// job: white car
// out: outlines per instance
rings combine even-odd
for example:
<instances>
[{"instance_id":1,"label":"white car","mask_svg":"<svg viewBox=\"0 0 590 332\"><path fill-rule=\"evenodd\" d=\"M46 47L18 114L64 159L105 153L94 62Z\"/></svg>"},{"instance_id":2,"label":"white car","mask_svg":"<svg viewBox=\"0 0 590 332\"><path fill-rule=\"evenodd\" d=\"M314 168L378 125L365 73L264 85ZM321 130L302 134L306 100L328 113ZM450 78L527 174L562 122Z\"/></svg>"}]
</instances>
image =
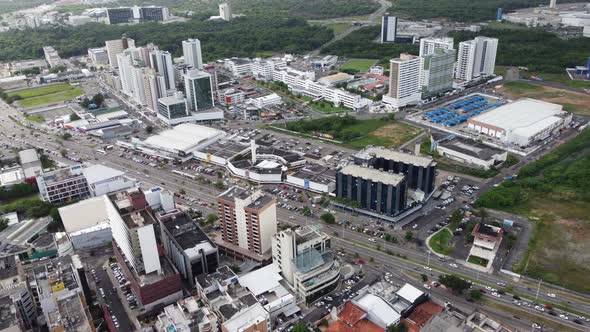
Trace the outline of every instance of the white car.
<instances>
[{"instance_id":1,"label":"white car","mask_svg":"<svg viewBox=\"0 0 590 332\"><path fill-rule=\"evenodd\" d=\"M458 265L454 263L451 263L448 265L454 268L458 268Z\"/></svg>"},{"instance_id":2,"label":"white car","mask_svg":"<svg viewBox=\"0 0 590 332\"><path fill-rule=\"evenodd\" d=\"M427 284L424 284L423 286L424 288L429 290L430 288L431 290L431 286Z\"/></svg>"},{"instance_id":3,"label":"white car","mask_svg":"<svg viewBox=\"0 0 590 332\"><path fill-rule=\"evenodd\" d=\"M432 271L432 268L428 267L429 266L424 266L424 269L428 271Z\"/></svg>"},{"instance_id":4,"label":"white car","mask_svg":"<svg viewBox=\"0 0 590 332\"><path fill-rule=\"evenodd\" d=\"M552 298L556 298L556 295L553 293L548 293L547 296Z\"/></svg>"},{"instance_id":5,"label":"white car","mask_svg":"<svg viewBox=\"0 0 590 332\"><path fill-rule=\"evenodd\" d=\"M491 295L498 298L501 298L501 295L496 292L492 292Z\"/></svg>"},{"instance_id":6,"label":"white car","mask_svg":"<svg viewBox=\"0 0 590 332\"><path fill-rule=\"evenodd\" d=\"M372 242L376 242L377 241L373 238L369 238L368 241Z\"/></svg>"},{"instance_id":7,"label":"white car","mask_svg":"<svg viewBox=\"0 0 590 332\"><path fill-rule=\"evenodd\" d=\"M414 224L412 227L412 229L414 229L418 228L418 224Z\"/></svg>"}]
</instances>

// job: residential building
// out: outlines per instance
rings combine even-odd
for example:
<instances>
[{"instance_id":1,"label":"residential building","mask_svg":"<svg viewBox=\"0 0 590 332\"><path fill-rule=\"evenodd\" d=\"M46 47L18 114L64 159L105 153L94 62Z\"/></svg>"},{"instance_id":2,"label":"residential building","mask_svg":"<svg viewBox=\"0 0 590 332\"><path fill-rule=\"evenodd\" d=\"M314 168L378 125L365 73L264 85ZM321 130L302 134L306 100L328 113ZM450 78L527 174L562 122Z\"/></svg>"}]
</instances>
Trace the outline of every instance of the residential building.
<instances>
[{"instance_id":1,"label":"residential building","mask_svg":"<svg viewBox=\"0 0 590 332\"><path fill-rule=\"evenodd\" d=\"M420 47L419 56L422 57L429 55L434 54L436 49L449 50L454 50L454 41L452 37L443 37L439 38L435 37L428 37L420 39Z\"/></svg>"},{"instance_id":2,"label":"residential building","mask_svg":"<svg viewBox=\"0 0 590 332\"><path fill-rule=\"evenodd\" d=\"M182 288L181 275L175 267L166 257L160 256L155 231L155 221L153 217L146 197L141 189L137 188L113 194L108 196L107 213L111 226L113 241L113 249L114 255L126 278L130 283L134 292L145 309L149 310L157 306L169 304L182 298Z\"/></svg>"},{"instance_id":3,"label":"residential building","mask_svg":"<svg viewBox=\"0 0 590 332\"><path fill-rule=\"evenodd\" d=\"M421 57L421 90L422 98L425 99L432 96L435 96L453 89L453 82L456 53L455 49L450 49L446 50L442 48L437 48L431 53Z\"/></svg>"},{"instance_id":4,"label":"residential building","mask_svg":"<svg viewBox=\"0 0 590 332\"><path fill-rule=\"evenodd\" d=\"M213 92L213 87L211 75L206 72L198 70L189 70L185 75L185 94L188 101L189 110L196 112L197 111L204 111L213 108L215 104Z\"/></svg>"},{"instance_id":5,"label":"residential building","mask_svg":"<svg viewBox=\"0 0 590 332\"><path fill-rule=\"evenodd\" d=\"M197 276L197 290L199 298L218 318L219 331L224 332L235 332L250 331L271 332L270 314L257 299L252 292L238 282L238 278L231 270L228 266L221 266L216 272Z\"/></svg>"},{"instance_id":6,"label":"residential building","mask_svg":"<svg viewBox=\"0 0 590 332\"><path fill-rule=\"evenodd\" d=\"M478 223L472 231L472 236L475 238L467 260L468 262L472 262L474 260L479 260L483 266L487 269L491 268L496 255L501 243L504 232L502 228L481 223Z\"/></svg>"},{"instance_id":7,"label":"residential building","mask_svg":"<svg viewBox=\"0 0 590 332\"><path fill-rule=\"evenodd\" d=\"M388 94L383 96L383 102L389 104L395 108L400 108L412 104L416 104L421 101L420 82L420 65L421 61L419 57L409 54L403 53L397 58L390 60L390 67L389 90Z\"/></svg>"},{"instance_id":8,"label":"residential building","mask_svg":"<svg viewBox=\"0 0 590 332\"><path fill-rule=\"evenodd\" d=\"M112 68L118 68L117 54L121 53L126 49L135 47L135 42L132 38L128 38L124 35L121 39L111 40L105 42L106 49L109 61Z\"/></svg>"},{"instance_id":9,"label":"residential building","mask_svg":"<svg viewBox=\"0 0 590 332\"><path fill-rule=\"evenodd\" d=\"M461 81L467 82L493 75L495 66L498 43L498 39L479 36L474 39L459 43L458 55L455 78Z\"/></svg>"},{"instance_id":10,"label":"residential building","mask_svg":"<svg viewBox=\"0 0 590 332\"><path fill-rule=\"evenodd\" d=\"M93 64L96 65L102 65L107 64L109 63L109 59L108 54L106 50L102 48L92 48L88 49L88 56Z\"/></svg>"},{"instance_id":11,"label":"residential building","mask_svg":"<svg viewBox=\"0 0 590 332\"><path fill-rule=\"evenodd\" d=\"M37 175L36 180L39 190L40 196L43 201L48 201L54 203L64 203L69 201L83 199L89 197L90 193L87 181L83 173L83 165L75 165L63 168Z\"/></svg>"},{"instance_id":12,"label":"residential building","mask_svg":"<svg viewBox=\"0 0 590 332\"><path fill-rule=\"evenodd\" d=\"M182 121L182 118L185 118L190 115L187 105L186 97L185 99L180 92L174 95L169 97L158 98L158 105L157 109L158 117L168 124L173 124L177 123L176 120Z\"/></svg>"},{"instance_id":13,"label":"residential building","mask_svg":"<svg viewBox=\"0 0 590 332\"><path fill-rule=\"evenodd\" d=\"M157 217L160 227L161 235L161 239L166 253L184 278L188 282L191 287L195 286L195 277L202 274L212 273L217 270L219 260L217 247L193 220L183 212L172 212L174 213L158 214Z\"/></svg>"},{"instance_id":14,"label":"residential building","mask_svg":"<svg viewBox=\"0 0 590 332\"><path fill-rule=\"evenodd\" d=\"M386 14L382 16L381 25L381 30L380 43L391 43L395 42L396 37L397 33L397 17L388 15L390 14L386 12Z\"/></svg>"},{"instance_id":15,"label":"residential building","mask_svg":"<svg viewBox=\"0 0 590 332\"><path fill-rule=\"evenodd\" d=\"M407 184L404 176L391 172L383 171L376 169L353 164L349 164L336 173L336 196L351 201L358 202L361 208L390 216L394 216L405 210L407 206Z\"/></svg>"},{"instance_id":16,"label":"residential building","mask_svg":"<svg viewBox=\"0 0 590 332\"><path fill-rule=\"evenodd\" d=\"M23 183L25 179L24 173L22 168L17 165L0 169L0 187L6 188L10 188L14 185Z\"/></svg>"},{"instance_id":17,"label":"residential building","mask_svg":"<svg viewBox=\"0 0 590 332\"><path fill-rule=\"evenodd\" d=\"M384 329L367 318L367 312L356 305L351 301L346 301L344 304L336 308L336 312L332 311L332 317L333 321L324 332L353 332L357 331L370 332L383 332Z\"/></svg>"},{"instance_id":18,"label":"residential building","mask_svg":"<svg viewBox=\"0 0 590 332\"><path fill-rule=\"evenodd\" d=\"M154 69L151 68L146 70L144 77L144 89L147 106L149 109L155 112L158 112L158 101L159 99L167 96L166 86L166 82L164 76L156 73Z\"/></svg>"},{"instance_id":19,"label":"residential building","mask_svg":"<svg viewBox=\"0 0 590 332\"><path fill-rule=\"evenodd\" d=\"M63 64L62 60L57 51L51 46L44 46L43 49L45 59L49 67L54 67Z\"/></svg>"},{"instance_id":20,"label":"residential building","mask_svg":"<svg viewBox=\"0 0 590 332\"><path fill-rule=\"evenodd\" d=\"M226 21L230 21L232 19L232 15L231 6L228 2L223 3L219 4L219 15L221 18L222 19Z\"/></svg>"},{"instance_id":21,"label":"residential building","mask_svg":"<svg viewBox=\"0 0 590 332\"><path fill-rule=\"evenodd\" d=\"M249 191L245 189L237 187L233 187L218 196L218 214L222 228L222 235L223 241L230 243L258 256L262 256L268 253L271 248L272 237L276 234L277 230L276 202L271 196L265 195L260 191Z\"/></svg>"},{"instance_id":22,"label":"residential building","mask_svg":"<svg viewBox=\"0 0 590 332\"><path fill-rule=\"evenodd\" d=\"M156 70L156 73L164 77L165 87L166 91L172 91L176 90L175 80L174 73L174 69L171 54L167 51L158 50L154 50L149 53L151 67Z\"/></svg>"},{"instance_id":23,"label":"residential building","mask_svg":"<svg viewBox=\"0 0 590 332\"><path fill-rule=\"evenodd\" d=\"M203 63L201 51L201 42L197 39L190 39L182 41L183 55L185 64L191 65L193 69L203 69Z\"/></svg>"},{"instance_id":24,"label":"residential building","mask_svg":"<svg viewBox=\"0 0 590 332\"><path fill-rule=\"evenodd\" d=\"M272 252L273 264L277 266L281 274L299 300L309 303L330 292L337 287L340 279L340 264L335 255L330 248L331 238L313 226L305 226L297 229L288 229L280 232L273 236L272 243Z\"/></svg>"},{"instance_id":25,"label":"residential building","mask_svg":"<svg viewBox=\"0 0 590 332\"><path fill-rule=\"evenodd\" d=\"M170 331L181 332L189 332L200 331L204 332L211 331L217 331L218 326L217 317L208 307L200 307L196 297L188 297L164 308L162 313L157 316L157 321L154 326L156 332L166 332Z\"/></svg>"},{"instance_id":26,"label":"residential building","mask_svg":"<svg viewBox=\"0 0 590 332\"><path fill-rule=\"evenodd\" d=\"M0 317L3 317L0 321L0 331L4 331L12 326L16 326L21 329L17 329L14 331L21 331L30 330L37 315L37 309L30 290L27 285L27 280L21 265L14 254L0 257Z\"/></svg>"}]
</instances>

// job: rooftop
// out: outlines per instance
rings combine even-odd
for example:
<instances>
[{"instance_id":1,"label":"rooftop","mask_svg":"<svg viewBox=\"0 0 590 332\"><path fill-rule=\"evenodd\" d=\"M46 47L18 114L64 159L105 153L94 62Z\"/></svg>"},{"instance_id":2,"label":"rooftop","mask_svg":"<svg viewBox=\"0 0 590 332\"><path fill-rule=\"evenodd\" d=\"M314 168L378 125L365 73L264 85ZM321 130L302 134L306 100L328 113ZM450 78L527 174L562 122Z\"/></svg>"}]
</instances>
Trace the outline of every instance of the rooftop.
<instances>
[{"instance_id":1,"label":"rooftop","mask_svg":"<svg viewBox=\"0 0 590 332\"><path fill-rule=\"evenodd\" d=\"M493 159L493 156L504 153L504 151L486 145L480 142L475 141L457 137L451 140L449 140L438 143L438 145L463 154L475 157L482 160L488 160Z\"/></svg>"},{"instance_id":2,"label":"rooftop","mask_svg":"<svg viewBox=\"0 0 590 332\"><path fill-rule=\"evenodd\" d=\"M34 149L25 149L27 150L23 150L19 151L19 158L22 166L23 165L29 163L37 162L39 161L39 157L36 150Z\"/></svg>"},{"instance_id":3,"label":"rooftop","mask_svg":"<svg viewBox=\"0 0 590 332\"><path fill-rule=\"evenodd\" d=\"M190 256L195 256L200 255L200 249L204 250L206 253L215 248L214 244L212 242L196 223L189 216L184 213L178 213L161 221L162 224L173 237L180 247Z\"/></svg>"},{"instance_id":4,"label":"rooftop","mask_svg":"<svg viewBox=\"0 0 590 332\"><path fill-rule=\"evenodd\" d=\"M77 164L79 165L75 165L67 167L44 173L37 178L42 178L46 185L50 185L77 177L83 177L82 171L84 166Z\"/></svg>"},{"instance_id":5,"label":"rooftop","mask_svg":"<svg viewBox=\"0 0 590 332\"><path fill-rule=\"evenodd\" d=\"M203 274L196 277L199 284L204 289L214 286L217 282L221 283L222 282L233 278L237 278L236 274L226 265L222 265L213 273L207 274Z\"/></svg>"},{"instance_id":6,"label":"rooftop","mask_svg":"<svg viewBox=\"0 0 590 332\"><path fill-rule=\"evenodd\" d=\"M491 226L486 224L478 223L473 230L472 234L475 236L483 237L487 238L491 240L496 240L502 237L503 231L500 227Z\"/></svg>"},{"instance_id":7,"label":"rooftop","mask_svg":"<svg viewBox=\"0 0 590 332\"><path fill-rule=\"evenodd\" d=\"M210 145L201 151L202 153L209 154L212 156L217 156L225 159L229 159L243 152L249 148L248 146L231 141L221 140Z\"/></svg>"},{"instance_id":8,"label":"rooftop","mask_svg":"<svg viewBox=\"0 0 590 332\"><path fill-rule=\"evenodd\" d=\"M341 169L340 173L347 175L350 175L355 177L359 177L366 180L370 180L374 182L380 182L387 185L397 186L404 178L404 176L398 174L382 171L375 169L354 164L349 164Z\"/></svg>"},{"instance_id":9,"label":"rooftop","mask_svg":"<svg viewBox=\"0 0 590 332\"><path fill-rule=\"evenodd\" d=\"M408 325L417 327L417 329L410 328L411 331L420 331L420 327L425 325L437 314L442 311L443 311L443 307L431 301L428 301L422 304L421 304L415 308L412 312L405 320L405 324Z\"/></svg>"},{"instance_id":10,"label":"rooftop","mask_svg":"<svg viewBox=\"0 0 590 332\"><path fill-rule=\"evenodd\" d=\"M178 96L171 96L167 97L163 97L158 99L158 103L160 103L166 105L172 105L186 102L186 100L185 98L181 98Z\"/></svg>"},{"instance_id":11,"label":"rooftop","mask_svg":"<svg viewBox=\"0 0 590 332\"><path fill-rule=\"evenodd\" d=\"M115 178L124 176L125 174L124 172L108 167L98 164L92 165L84 168L83 173L89 185L98 183Z\"/></svg>"},{"instance_id":12,"label":"rooftop","mask_svg":"<svg viewBox=\"0 0 590 332\"><path fill-rule=\"evenodd\" d=\"M146 139L144 143L161 149L175 151L186 151L196 147L196 146L216 137L220 137L225 136L225 132L205 126L189 123L183 123Z\"/></svg>"},{"instance_id":13,"label":"rooftop","mask_svg":"<svg viewBox=\"0 0 590 332\"><path fill-rule=\"evenodd\" d=\"M435 162L431 157L419 156L414 155L400 152L382 147L377 147L369 146L355 155L356 158L364 159L369 160L373 156L384 159L389 160L411 164L416 166L425 167L433 166Z\"/></svg>"},{"instance_id":14,"label":"rooftop","mask_svg":"<svg viewBox=\"0 0 590 332\"><path fill-rule=\"evenodd\" d=\"M18 273L16 261L14 255L9 255L4 257L0 257L0 281L3 280L11 278L19 274Z\"/></svg>"},{"instance_id":15,"label":"rooftop","mask_svg":"<svg viewBox=\"0 0 590 332\"><path fill-rule=\"evenodd\" d=\"M411 303L413 303L424 294L423 292L410 284L406 283L405 285L400 288L397 292L398 295L402 298L406 300Z\"/></svg>"},{"instance_id":16,"label":"rooftop","mask_svg":"<svg viewBox=\"0 0 590 332\"><path fill-rule=\"evenodd\" d=\"M366 294L354 302L355 304L363 310L367 312L368 316L367 318L383 328L392 324L398 322L401 316L390 304L380 297L376 295L372 294Z\"/></svg>"},{"instance_id":17,"label":"rooftop","mask_svg":"<svg viewBox=\"0 0 590 332\"><path fill-rule=\"evenodd\" d=\"M18 319L16 313L16 308L10 296L5 296L0 298L0 331L14 332L21 331L18 325Z\"/></svg>"},{"instance_id":18,"label":"rooftop","mask_svg":"<svg viewBox=\"0 0 590 332\"><path fill-rule=\"evenodd\" d=\"M69 205L58 208L58 211L66 231L68 233L74 232L101 224L109 223L106 207L106 202L104 197L94 197Z\"/></svg>"},{"instance_id":19,"label":"rooftop","mask_svg":"<svg viewBox=\"0 0 590 332\"><path fill-rule=\"evenodd\" d=\"M524 128L532 126L536 123L561 113L563 109L561 105L533 99L524 98L496 108L472 118L467 121L480 122L500 128L507 131L512 131L520 128Z\"/></svg>"},{"instance_id":20,"label":"rooftop","mask_svg":"<svg viewBox=\"0 0 590 332\"><path fill-rule=\"evenodd\" d=\"M344 305L343 309L338 315L338 319L328 327L325 331L326 332L383 332L384 329L367 319L366 320L367 313L350 301L347 301Z\"/></svg>"}]
</instances>

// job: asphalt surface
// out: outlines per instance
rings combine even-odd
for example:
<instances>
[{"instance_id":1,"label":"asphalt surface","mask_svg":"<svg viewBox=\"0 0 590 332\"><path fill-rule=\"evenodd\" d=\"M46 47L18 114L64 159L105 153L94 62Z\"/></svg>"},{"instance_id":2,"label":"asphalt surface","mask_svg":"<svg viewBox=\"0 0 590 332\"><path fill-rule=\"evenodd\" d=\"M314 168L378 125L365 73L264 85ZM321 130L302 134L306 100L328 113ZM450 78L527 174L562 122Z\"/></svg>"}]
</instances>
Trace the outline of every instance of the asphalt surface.
<instances>
[{"instance_id":1,"label":"asphalt surface","mask_svg":"<svg viewBox=\"0 0 590 332\"><path fill-rule=\"evenodd\" d=\"M116 151L112 151L105 156L96 155L94 147L85 146L86 139L80 135L66 141L56 141L54 135L44 133L38 130L34 131L41 136L37 139L29 135L30 128L24 128L25 137L19 137L21 131L18 125L14 128L14 122L8 118L8 114L22 120L21 115L14 109L0 101L0 126L5 129L0 134L8 135L12 132L17 132L16 138L33 146L58 151L62 149L68 149L68 153L96 158L93 162L100 163L113 168L125 171L142 182L142 187L148 187L152 185L162 186L174 192L184 189L188 195L206 203L216 203L216 198L220 191L212 186L203 184L172 173L168 170L159 169L137 163L125 158L118 157ZM335 247L358 252L364 257L382 261L402 271L415 269L428 264L433 270L445 273L451 272L449 266L449 262L440 262L423 251L405 248L401 246L388 243L379 243L382 249L405 255L408 259L404 259L374 250L375 244L370 241L368 236L360 233L345 229L340 226L323 224L324 230L331 235L337 232L346 241L334 241ZM590 317L590 297L573 292L560 290L549 285L544 285L539 295L538 303L558 303L567 302L568 306ZM458 264L460 268L452 269L452 272L482 284L494 285L499 282L506 282L514 287L514 291L532 298L536 297L536 290L521 281L517 281L505 275L494 275L479 273ZM283 209L277 209L278 221L285 224L317 224L320 220L313 218L304 218L299 213ZM573 328L581 328L574 323L542 314L545 318L554 319ZM480 186L480 191L484 191L506 173L502 173L500 176ZM349 220L354 219L349 214L337 212L336 216L337 220ZM216 213L216 209L209 207L199 206L206 213ZM557 293L560 298L556 300L545 295L549 292ZM431 217L435 219L443 216L434 210ZM58 157L53 158L68 163L74 162ZM528 159L523 159L520 163L525 163ZM447 212L453 210L449 208Z\"/></svg>"}]
</instances>

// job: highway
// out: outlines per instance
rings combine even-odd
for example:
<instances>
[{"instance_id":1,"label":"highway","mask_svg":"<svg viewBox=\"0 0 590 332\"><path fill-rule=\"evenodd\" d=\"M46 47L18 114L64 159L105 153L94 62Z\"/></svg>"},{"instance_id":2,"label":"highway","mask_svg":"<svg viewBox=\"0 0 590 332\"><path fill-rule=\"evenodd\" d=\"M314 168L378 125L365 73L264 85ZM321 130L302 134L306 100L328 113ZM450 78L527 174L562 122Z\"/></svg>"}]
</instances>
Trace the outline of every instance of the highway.
<instances>
[{"instance_id":1,"label":"highway","mask_svg":"<svg viewBox=\"0 0 590 332\"><path fill-rule=\"evenodd\" d=\"M69 149L69 153L80 157L88 155L93 163L100 163L113 168L126 171L128 175L142 181L142 187L157 185L175 192L185 189L187 195L206 203L215 203L220 190L172 173L168 170L154 168L117 156L117 152L113 151L104 156L95 154L95 147L90 147L82 135L77 135L69 140L55 142L55 136L36 130L39 138L32 137L29 133L31 129L20 130L18 125L14 128L14 123L8 116L24 121L22 117L15 109L1 102L0 107L0 124L3 128L1 134L12 140L20 140L32 146L58 151L62 149ZM450 261L442 262L432 255L378 240L381 251L375 249L377 244L370 241L368 236L336 225L323 224L323 230L338 240L334 241L335 247L351 252L357 252L366 260L371 258L397 271L424 270L423 266L427 265L433 269L432 273L454 273L483 286L494 286L501 281L510 285L519 296L535 299L537 294L535 287L504 275L493 275L477 272L461 265L457 262L458 268L450 268ZM559 290L544 284L538 295L538 303L565 304L588 317L590 313L590 298L587 296ZM320 220L313 218L306 218L296 212L280 208L277 211L278 222L285 224L317 224ZM536 312L532 313L582 331L584 329L580 326L571 321L575 315L569 321ZM351 220L350 214L336 212L337 220ZM215 208L199 206L206 213L217 213ZM406 257L402 258L384 253L388 250ZM549 291L558 295L557 299L547 297ZM68 163L74 163L58 157L54 159ZM9 136L12 131L18 133L14 139ZM505 302L505 299L490 298L494 301ZM27 137L20 138L21 131ZM510 301L509 305L516 307ZM334 236L336 231L339 236Z\"/></svg>"}]
</instances>

